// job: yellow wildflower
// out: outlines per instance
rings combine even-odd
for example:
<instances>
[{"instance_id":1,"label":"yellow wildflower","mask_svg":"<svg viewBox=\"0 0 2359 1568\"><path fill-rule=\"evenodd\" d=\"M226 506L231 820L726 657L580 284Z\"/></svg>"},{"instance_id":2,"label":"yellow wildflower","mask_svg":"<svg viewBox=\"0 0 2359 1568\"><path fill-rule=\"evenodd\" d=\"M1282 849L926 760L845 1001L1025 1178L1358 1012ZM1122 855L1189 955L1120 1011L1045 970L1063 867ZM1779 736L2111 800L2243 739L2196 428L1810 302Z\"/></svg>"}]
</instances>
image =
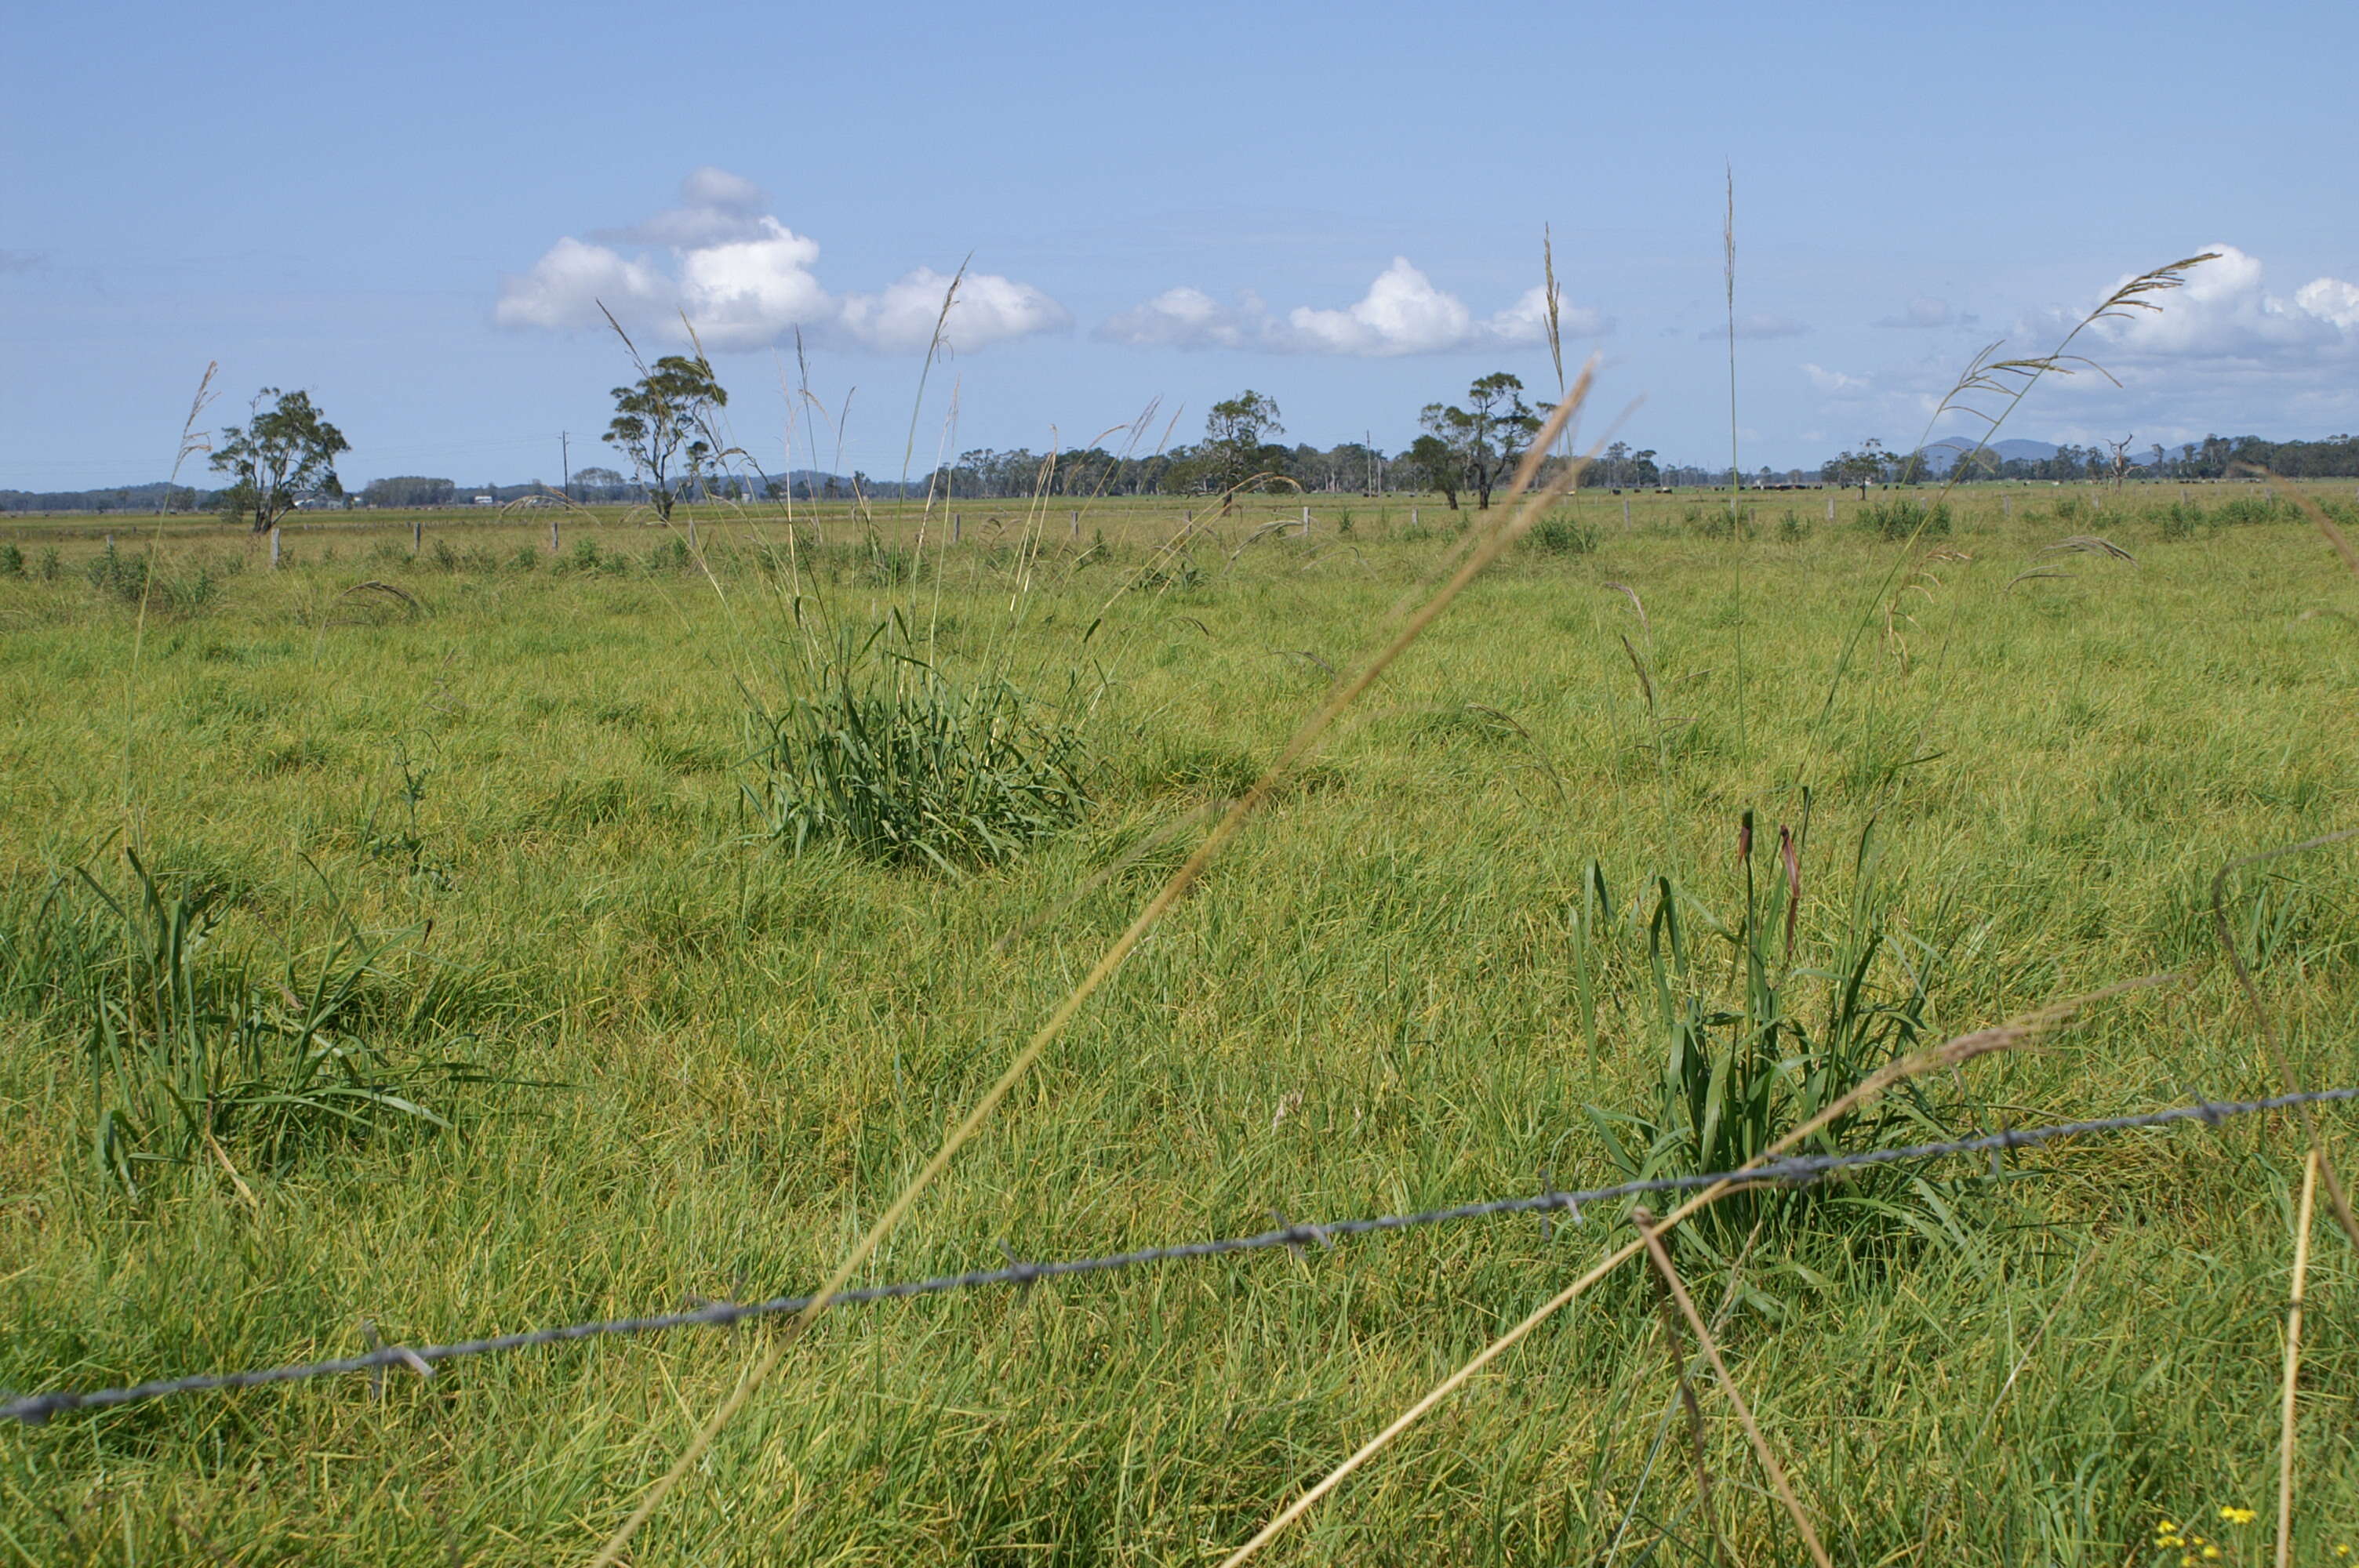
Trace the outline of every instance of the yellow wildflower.
<instances>
[{"instance_id":1,"label":"yellow wildflower","mask_svg":"<svg viewBox=\"0 0 2359 1568\"><path fill-rule=\"evenodd\" d=\"M2258 1517L2255 1509L2223 1505L2219 1509L2220 1518L2231 1523L2240 1525L2251 1523Z\"/></svg>"},{"instance_id":2,"label":"yellow wildflower","mask_svg":"<svg viewBox=\"0 0 2359 1568\"><path fill-rule=\"evenodd\" d=\"M2208 1559L2218 1559L2222 1554L2217 1545L2208 1545L2203 1550L2202 1556Z\"/></svg>"}]
</instances>

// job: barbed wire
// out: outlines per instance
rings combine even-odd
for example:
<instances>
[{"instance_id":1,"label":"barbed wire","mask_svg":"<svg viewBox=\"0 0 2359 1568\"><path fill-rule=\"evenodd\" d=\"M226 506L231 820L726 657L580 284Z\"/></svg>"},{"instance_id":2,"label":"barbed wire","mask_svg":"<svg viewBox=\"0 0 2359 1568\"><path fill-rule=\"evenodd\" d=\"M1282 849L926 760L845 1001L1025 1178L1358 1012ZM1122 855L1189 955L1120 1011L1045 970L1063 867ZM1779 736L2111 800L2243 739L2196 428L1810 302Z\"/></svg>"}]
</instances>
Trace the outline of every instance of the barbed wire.
<instances>
[{"instance_id":1,"label":"barbed wire","mask_svg":"<svg viewBox=\"0 0 2359 1568\"><path fill-rule=\"evenodd\" d=\"M2212 1127L2230 1118L2289 1108L2359 1099L2359 1087L2341 1087L2243 1101L2208 1101L2145 1113L2012 1130L1972 1138L1850 1152L1787 1156L1747 1170L1649 1178L1577 1191L1554 1191L1408 1213L1329 1222L1288 1224L1258 1233L1074 1259L1031 1262L841 1291L828 1301L832 1308L994 1286L1028 1287L1038 1281L1164 1262L1332 1242L1341 1238L1505 1215L1562 1212L1580 1224L1582 1207L1632 1196L1703 1189L1723 1182L1799 1186L1855 1168L2027 1148L2067 1138L2201 1120ZM0 1416L38 1425L60 1411L118 1406L156 1399L401 1368L429 1377L436 1362L597 1337L732 1325L754 1318L802 1312L812 1297L789 1296L752 1303L717 1303L682 1312L595 1321L423 1346L382 1346L358 1356L225 1373L205 1374L88 1391L63 1390L0 1400Z\"/></svg>"}]
</instances>

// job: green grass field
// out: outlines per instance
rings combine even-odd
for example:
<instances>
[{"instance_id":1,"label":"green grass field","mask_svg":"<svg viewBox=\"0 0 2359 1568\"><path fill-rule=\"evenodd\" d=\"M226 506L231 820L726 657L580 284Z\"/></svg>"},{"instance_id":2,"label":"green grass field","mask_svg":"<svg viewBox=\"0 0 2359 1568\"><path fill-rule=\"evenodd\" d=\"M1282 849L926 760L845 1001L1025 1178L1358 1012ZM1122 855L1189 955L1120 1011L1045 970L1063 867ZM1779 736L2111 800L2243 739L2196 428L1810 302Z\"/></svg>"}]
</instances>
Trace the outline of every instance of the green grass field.
<instances>
[{"instance_id":1,"label":"green grass field","mask_svg":"<svg viewBox=\"0 0 2359 1568\"><path fill-rule=\"evenodd\" d=\"M364 1324L417 1344L814 1286L1184 855L1458 542L1440 501L1314 499L1310 535L1265 528L1301 503L1259 496L1169 556L1180 504L1044 503L1033 553L1021 503L961 502L962 543L835 508L812 531L711 511L685 535L603 518L472 517L351 518L286 532L283 568L210 524L54 520L0 527L23 563L0 593L0 1390L85 1387L360 1351ZM1864 962L1878 1050L1930 1044L2068 995L2164 970L2182 980L2103 1002L2040 1043L1935 1076L1849 1130L1852 1146L2269 1093L2279 1082L2211 934L2210 881L2227 860L2359 822L2359 585L2296 513L2157 492L1976 492L1912 552L1864 526L1858 495L1757 495L1743 538L1712 496L1584 496L1500 562L1383 677L1091 1004L857 1276L862 1282L1174 1241L1615 1180L1599 1112L1652 1115L1666 1069L1647 940L1667 879L1691 945L1692 1017L1745 1006L1743 814L1765 888L1780 825L1802 831L1791 955L1774 934L1778 994L1816 1033L1844 967ZM1835 1563L2176 1563L2155 1526L2192 1520L2238 1564L2267 1559L2299 1127L2257 1116L1882 1178L1695 1227L1680 1262ZM1209 1563L1629 1231L1597 1211L1581 1224L1493 1219L1312 1249L836 1312L804 1337L630 1549L633 1563ZM0 1432L0 1563L542 1564L587 1561L777 1330L752 1326L531 1351L389 1375L162 1401ZM1725 1401L1698 1369L1699 1454L1643 1263L1576 1303L1368 1465L1258 1560L1321 1563L1784 1563L1806 1560ZM1088 809L1002 864L951 872L766 834L757 757L819 602L855 629L903 611L911 645L950 675L995 670L1080 735ZM92 1000L127 963L95 890L128 894L131 846L166 894L210 897L220 922L190 969L291 1009L347 933L381 947L340 1021L452 1129L398 1115L266 1138L259 1114L180 1158L112 1169L96 1151L115 1084L92 1065ZM2238 876L2227 907L2307 1086L2359 1082L2359 876L2349 843ZM2359 1549L2359 1270L2321 1206L2308 1289L2295 1561ZM2048 546L2098 535L2135 557Z\"/></svg>"}]
</instances>

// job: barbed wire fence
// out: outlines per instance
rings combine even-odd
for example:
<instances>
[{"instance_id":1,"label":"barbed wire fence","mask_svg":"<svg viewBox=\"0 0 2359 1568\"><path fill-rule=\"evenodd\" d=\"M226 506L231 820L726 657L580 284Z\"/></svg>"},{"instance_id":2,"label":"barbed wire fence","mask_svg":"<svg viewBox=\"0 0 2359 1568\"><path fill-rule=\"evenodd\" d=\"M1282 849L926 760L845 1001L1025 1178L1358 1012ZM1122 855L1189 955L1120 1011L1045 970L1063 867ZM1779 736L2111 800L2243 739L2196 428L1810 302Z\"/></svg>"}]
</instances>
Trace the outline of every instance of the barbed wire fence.
<instances>
[{"instance_id":1,"label":"barbed wire fence","mask_svg":"<svg viewBox=\"0 0 2359 1568\"><path fill-rule=\"evenodd\" d=\"M2359 1086L2294 1093L2241 1101L2203 1101L2149 1112L2010 1130L1970 1138L1848 1152L1788 1156L1743 1170L1650 1178L1580 1190L1545 1192L1419 1211L1316 1223L1291 1223L1256 1233L1079 1258L1028 1262L840 1291L827 1300L832 1308L1000 1286L1028 1287L1043 1281L1276 1249L1331 1245L1339 1238L1502 1216L1562 1213L1579 1225L1585 1207L1647 1195L1697 1191L1728 1181L1750 1186L1803 1186L1859 1168L2034 1148L2060 1140L2196 1121L2211 1126L2242 1116L2359 1099ZM715 1326L806 1311L813 1297L790 1296L749 1303L718 1303L678 1313L592 1321L428 1346L383 1345L352 1357L156 1380L113 1388L0 1397L0 1416L37 1425L60 1413L182 1396L404 1368L428 1377L439 1362L588 1339Z\"/></svg>"}]
</instances>

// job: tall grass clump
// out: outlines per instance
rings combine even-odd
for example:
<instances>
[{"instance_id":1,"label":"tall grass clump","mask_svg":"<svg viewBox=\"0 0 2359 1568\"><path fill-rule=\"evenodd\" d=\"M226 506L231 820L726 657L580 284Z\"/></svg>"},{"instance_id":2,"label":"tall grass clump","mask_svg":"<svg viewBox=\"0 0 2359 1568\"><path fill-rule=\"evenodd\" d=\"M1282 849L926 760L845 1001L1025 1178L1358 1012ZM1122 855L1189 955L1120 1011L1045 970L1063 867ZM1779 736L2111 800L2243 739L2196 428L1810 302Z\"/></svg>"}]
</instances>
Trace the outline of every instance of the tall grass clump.
<instances>
[{"instance_id":1,"label":"tall grass clump","mask_svg":"<svg viewBox=\"0 0 2359 1568\"><path fill-rule=\"evenodd\" d=\"M347 929L308 962L291 959L282 973L266 978L212 952L222 914L212 892L167 889L135 854L125 856L132 878L119 892L83 873L80 881L98 910L74 910L53 892L40 908L59 934L26 953L39 972L17 978L20 996L28 979L74 986L68 1004L80 1015L93 1113L92 1152L102 1173L135 1195L156 1169L228 1159L232 1150L265 1168L278 1167L304 1149L398 1127L448 1129L448 1115L427 1103L440 1092L487 1079L470 1064L441 1054L399 1051L381 1041L426 1028L445 1050L461 1044L446 1027L459 995L444 986L408 987L384 964L394 945Z\"/></svg>"},{"instance_id":2,"label":"tall grass clump","mask_svg":"<svg viewBox=\"0 0 2359 1568\"><path fill-rule=\"evenodd\" d=\"M997 668L960 678L920 652L898 610L861 633L848 626L802 638L803 661L788 674L784 701L756 709L764 732L749 797L768 835L797 853L832 840L870 858L955 872L1003 862L1076 822L1088 807L1089 748L1081 724L1028 698Z\"/></svg>"},{"instance_id":3,"label":"tall grass clump","mask_svg":"<svg viewBox=\"0 0 2359 1568\"><path fill-rule=\"evenodd\" d=\"M1613 1164L1632 1181L1738 1169L1924 1041L1935 954L1928 947L1912 954L1885 927L1876 884L1877 845L1873 823L1859 838L1848 917L1814 963L1797 961L1803 883L1801 841L1784 827L1767 876L1756 877L1753 816L1745 813L1738 844L1744 903L1734 920L1723 920L1668 874L1653 877L1648 893L1617 914L1602 872L1593 862L1572 922L1582 1018L1596 1045L1603 981L1618 967L1634 969L1641 1031L1657 1040L1661 1069L1651 1096L1631 1110L1587 1109ZM1895 1221L1923 1231L1951 1217L1930 1190L1898 1172L1877 1171L1839 1185L1758 1189L1737 1194L1691 1221L1681 1234L1717 1260L1752 1235L1788 1244L1804 1228L1854 1243L1895 1235ZM1904 1085L1870 1108L1834 1119L1801 1152L1829 1152L1886 1142L1903 1131L1921 1140L1947 1136L1946 1121L1919 1090ZM1643 964L1628 952L1643 935Z\"/></svg>"},{"instance_id":4,"label":"tall grass clump","mask_svg":"<svg viewBox=\"0 0 2359 1568\"><path fill-rule=\"evenodd\" d=\"M2273 495L2234 495L2212 511L2211 521L2221 526L2255 525L2299 520L2302 514L2296 506Z\"/></svg>"},{"instance_id":5,"label":"tall grass clump","mask_svg":"<svg viewBox=\"0 0 2359 1568\"><path fill-rule=\"evenodd\" d=\"M2192 537L2211 521L2201 507L2181 501L2171 503L2169 506L2152 511L2149 515L2158 525L2161 536L2166 540L2178 541Z\"/></svg>"},{"instance_id":6,"label":"tall grass clump","mask_svg":"<svg viewBox=\"0 0 2359 1568\"><path fill-rule=\"evenodd\" d=\"M1525 537L1529 547L1544 554L1571 556L1583 556L1594 553L1600 542L1598 530L1569 516L1556 514L1544 517L1532 525Z\"/></svg>"},{"instance_id":7,"label":"tall grass clump","mask_svg":"<svg viewBox=\"0 0 2359 1568\"><path fill-rule=\"evenodd\" d=\"M1860 524L1881 539L1897 542L1919 537L1946 536L1952 532L1952 516L1947 502L1923 503L1906 496L1893 500L1873 503L1860 513Z\"/></svg>"},{"instance_id":8,"label":"tall grass clump","mask_svg":"<svg viewBox=\"0 0 2359 1568\"><path fill-rule=\"evenodd\" d=\"M207 568L200 567L192 578L161 572L147 552L123 553L110 537L103 549L85 568L88 580L102 594L121 603L167 611L192 612L213 601L220 587Z\"/></svg>"}]
</instances>

